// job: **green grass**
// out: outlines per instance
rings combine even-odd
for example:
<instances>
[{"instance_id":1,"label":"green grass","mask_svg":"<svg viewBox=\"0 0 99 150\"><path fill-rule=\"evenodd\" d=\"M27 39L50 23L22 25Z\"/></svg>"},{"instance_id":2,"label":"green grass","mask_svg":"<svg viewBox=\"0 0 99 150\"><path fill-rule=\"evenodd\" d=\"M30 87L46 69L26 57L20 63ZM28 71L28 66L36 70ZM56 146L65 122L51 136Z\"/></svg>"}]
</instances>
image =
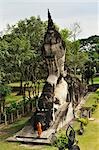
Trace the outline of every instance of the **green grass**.
<instances>
[{"instance_id":1,"label":"green grass","mask_svg":"<svg viewBox=\"0 0 99 150\"><path fill-rule=\"evenodd\" d=\"M20 146L18 143L12 143L4 142L0 142L0 150L21 150L19 149L24 150L29 150L29 149L21 147Z\"/></svg>"},{"instance_id":2,"label":"green grass","mask_svg":"<svg viewBox=\"0 0 99 150\"><path fill-rule=\"evenodd\" d=\"M8 143L10 142L6 142L2 141L4 142L0 142L0 150L57 150L57 148L53 146L46 146L40 145L42 146L38 145L39 146L32 145L28 146L30 145L25 145L25 146L20 143L10 143L12 142Z\"/></svg>"},{"instance_id":3,"label":"green grass","mask_svg":"<svg viewBox=\"0 0 99 150\"><path fill-rule=\"evenodd\" d=\"M17 92L14 92L9 95L5 97L5 103L8 104L14 102L16 102L22 100L23 96L21 95L17 95Z\"/></svg>"},{"instance_id":4,"label":"green grass","mask_svg":"<svg viewBox=\"0 0 99 150\"><path fill-rule=\"evenodd\" d=\"M16 82L8 84L8 86L13 87L20 87L20 82ZM22 84L23 87L25 83L29 83L29 86L33 85L32 82L33 81L24 81ZM40 82L41 88L42 86L44 81L43 80L41 81Z\"/></svg>"},{"instance_id":5,"label":"green grass","mask_svg":"<svg viewBox=\"0 0 99 150\"><path fill-rule=\"evenodd\" d=\"M99 84L99 77L94 77L93 80L93 84ZM91 80L90 79L89 84L91 84Z\"/></svg>"},{"instance_id":6,"label":"green grass","mask_svg":"<svg viewBox=\"0 0 99 150\"><path fill-rule=\"evenodd\" d=\"M85 102L84 106L89 107L91 107L94 103L95 105L96 100L99 99L99 91L98 90L95 92L91 93L86 101L86 104Z\"/></svg>"},{"instance_id":7,"label":"green grass","mask_svg":"<svg viewBox=\"0 0 99 150\"><path fill-rule=\"evenodd\" d=\"M16 102L22 100L23 96L21 95L17 95L18 92L11 92L11 94L5 97L5 100L6 104L13 103L11 102ZM16 83L12 83L8 84L8 86L15 87L15 86L18 87L20 86L20 83L18 82L14 82ZM44 83L40 83L39 89L40 91L41 92L44 85ZM32 82L30 80L29 82L30 86ZM26 91L26 95L28 96L28 91ZM23 82L23 86L24 84L25 83L27 82ZM32 96L32 92L31 90L31 94Z\"/></svg>"},{"instance_id":8,"label":"green grass","mask_svg":"<svg viewBox=\"0 0 99 150\"><path fill-rule=\"evenodd\" d=\"M81 136L76 134L76 138L78 141L78 145L79 145L81 150L98 150L99 146L99 103L98 106L95 111L93 115L91 116L96 119L93 121L89 121L87 126L84 128L85 130L83 135ZM86 106L91 106L96 103L97 98L99 98L99 92L98 90L95 92L90 94L90 95L87 99L85 104L83 105ZM73 127L76 132L79 128L80 127L80 123L76 121L73 123ZM60 132L64 134L66 133L66 129L65 131L64 129L60 131Z\"/></svg>"},{"instance_id":9,"label":"green grass","mask_svg":"<svg viewBox=\"0 0 99 150\"><path fill-rule=\"evenodd\" d=\"M23 127L27 121L29 117L25 117L23 118L22 118L18 121L10 125L5 126L1 126L0 129L0 134L1 132L0 137L0 150L21 150L19 149L24 150L29 150L29 149L22 147L20 147L20 143L16 143L6 142L5 139L11 136L12 136L18 131L23 128Z\"/></svg>"},{"instance_id":10,"label":"green grass","mask_svg":"<svg viewBox=\"0 0 99 150\"><path fill-rule=\"evenodd\" d=\"M14 87L20 87L20 82L16 82L8 84L9 86ZM25 83L27 83L25 80L22 84L23 87ZM27 81L29 82L29 86L30 85L33 83L31 81Z\"/></svg>"},{"instance_id":11,"label":"green grass","mask_svg":"<svg viewBox=\"0 0 99 150\"><path fill-rule=\"evenodd\" d=\"M79 142L79 147L80 145L81 150L98 150L99 146L99 103L98 106L95 111L93 115L91 116L96 119L93 121L89 121L88 125L85 127L85 131L83 135L81 136L77 135L77 138ZM95 93L91 93L86 102L84 106L92 106L96 101L98 97L99 99L99 94L98 89ZM74 126L73 124L75 131L78 129L79 129L79 124L78 122L74 122Z\"/></svg>"},{"instance_id":12,"label":"green grass","mask_svg":"<svg viewBox=\"0 0 99 150\"><path fill-rule=\"evenodd\" d=\"M5 140L7 137L12 136L24 126L28 119L28 117L23 117L18 121L10 125L5 126L1 127L0 128L0 150L31 150L29 149L36 150L57 150L57 148L53 146L45 146L47 145L40 146L42 145L34 146L29 146L27 145L26 147L21 144L22 143L18 143L6 142ZM94 121L89 121L88 125L85 128L85 130L84 135L80 136L76 135L77 138L79 142L78 146L79 145L81 150L98 150L99 144L99 104L98 107L94 113L92 117L96 118L95 119ZM93 106L91 105L95 104L96 99L99 98L99 92L97 89L97 92L93 93L91 93L86 102L84 106ZM79 124L78 122L74 122L74 126L73 124L75 130L79 129ZM59 134L62 132L65 134L66 132L65 130L61 130Z\"/></svg>"},{"instance_id":13,"label":"green grass","mask_svg":"<svg viewBox=\"0 0 99 150\"><path fill-rule=\"evenodd\" d=\"M36 150L57 150L57 148L53 146L46 146L48 145L40 146L41 145L35 146L32 145L28 146L30 145L25 146L18 142L14 143L13 142L9 142L5 141L5 139L11 136L12 136L18 131L23 128L29 118L30 117L24 117L22 118L18 121L10 125L5 126L1 127L0 128L0 150L31 150L29 149Z\"/></svg>"},{"instance_id":14,"label":"green grass","mask_svg":"<svg viewBox=\"0 0 99 150\"><path fill-rule=\"evenodd\" d=\"M5 125L1 125L0 128L0 132L3 134L0 134L0 140L3 140L10 136L11 136L21 129L22 129L25 124L29 118L30 117L24 117L14 123L13 124Z\"/></svg>"},{"instance_id":15,"label":"green grass","mask_svg":"<svg viewBox=\"0 0 99 150\"><path fill-rule=\"evenodd\" d=\"M93 80L94 84L99 84L99 77L95 77Z\"/></svg>"},{"instance_id":16,"label":"green grass","mask_svg":"<svg viewBox=\"0 0 99 150\"><path fill-rule=\"evenodd\" d=\"M77 136L77 137L79 141L79 145L81 149L82 150L90 150L88 149L93 150L98 150L99 146L99 107L98 107L93 116L95 119L94 121L89 121L88 125L86 126L84 134L81 136Z\"/></svg>"}]
</instances>

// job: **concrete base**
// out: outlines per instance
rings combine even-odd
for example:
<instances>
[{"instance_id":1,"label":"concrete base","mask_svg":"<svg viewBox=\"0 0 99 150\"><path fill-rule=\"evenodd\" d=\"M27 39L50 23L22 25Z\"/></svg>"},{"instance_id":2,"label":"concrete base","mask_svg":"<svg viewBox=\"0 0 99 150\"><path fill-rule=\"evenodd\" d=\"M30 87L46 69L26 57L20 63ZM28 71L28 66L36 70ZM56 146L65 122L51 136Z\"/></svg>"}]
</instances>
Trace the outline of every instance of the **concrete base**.
<instances>
[{"instance_id":1,"label":"concrete base","mask_svg":"<svg viewBox=\"0 0 99 150\"><path fill-rule=\"evenodd\" d=\"M48 130L43 132L40 138L38 138L37 133L31 134L28 133L28 136L27 134L24 136L18 135L18 134L14 136L7 139L7 141L12 142L21 142L28 143L32 143L37 144L35 143L42 144L51 144L52 142L52 135L56 132L54 130L50 129Z\"/></svg>"},{"instance_id":2,"label":"concrete base","mask_svg":"<svg viewBox=\"0 0 99 150\"><path fill-rule=\"evenodd\" d=\"M38 138L38 136L37 131L34 131L33 126L33 117L31 118L22 130L17 133L12 137L8 138L7 141L14 142L20 142L29 143L44 144L52 144L55 138L55 132L56 132L61 128L68 123L66 120L67 113L66 112L68 109L68 103L65 103L65 104L61 106L58 110L55 120L52 125L52 126L47 129L48 130L43 131L40 138ZM72 118L71 119L72 121Z\"/></svg>"},{"instance_id":3,"label":"concrete base","mask_svg":"<svg viewBox=\"0 0 99 150\"><path fill-rule=\"evenodd\" d=\"M30 120L27 125L20 131L18 132L12 137L7 138L7 141L12 142L17 142L32 143L38 143L47 144L51 144L51 139L53 134L54 135L55 134L55 130L50 128L47 130L42 132L41 136L42 137L38 138L38 135L36 130L35 132L32 126Z\"/></svg>"}]
</instances>

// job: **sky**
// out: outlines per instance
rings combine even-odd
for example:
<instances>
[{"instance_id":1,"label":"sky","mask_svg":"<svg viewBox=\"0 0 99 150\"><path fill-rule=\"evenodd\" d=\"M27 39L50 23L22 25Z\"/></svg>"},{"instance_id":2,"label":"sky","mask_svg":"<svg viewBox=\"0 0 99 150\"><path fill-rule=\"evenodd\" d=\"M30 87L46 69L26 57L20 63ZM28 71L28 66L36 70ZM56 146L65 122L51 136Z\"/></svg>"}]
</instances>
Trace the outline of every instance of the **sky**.
<instances>
[{"instance_id":1,"label":"sky","mask_svg":"<svg viewBox=\"0 0 99 150\"><path fill-rule=\"evenodd\" d=\"M6 27L7 24L13 25L17 23L20 20L24 20L25 18L29 18L32 16L40 16L43 21L47 20L47 10L49 7L53 21L61 28L66 28L71 29L74 23L77 22L80 26L81 27L81 31L79 35L78 34L79 38L86 38L92 35L99 35L99 0L0 0L0 31L2 31L7 28Z\"/></svg>"}]
</instances>

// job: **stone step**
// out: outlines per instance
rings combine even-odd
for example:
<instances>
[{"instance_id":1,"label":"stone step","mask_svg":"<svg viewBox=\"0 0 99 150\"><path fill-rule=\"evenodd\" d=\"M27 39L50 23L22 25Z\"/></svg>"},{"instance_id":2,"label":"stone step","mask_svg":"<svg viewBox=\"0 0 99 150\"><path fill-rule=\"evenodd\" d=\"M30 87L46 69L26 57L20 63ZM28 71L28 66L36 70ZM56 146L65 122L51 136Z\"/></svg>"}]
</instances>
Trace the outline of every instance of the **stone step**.
<instances>
[{"instance_id":1,"label":"stone step","mask_svg":"<svg viewBox=\"0 0 99 150\"><path fill-rule=\"evenodd\" d=\"M48 139L39 138L35 137L37 138L29 137L11 137L6 140L9 142L18 142L31 143L37 143L40 144L38 143L42 144L40 143L45 144L51 144L51 141Z\"/></svg>"},{"instance_id":2,"label":"stone step","mask_svg":"<svg viewBox=\"0 0 99 150\"><path fill-rule=\"evenodd\" d=\"M55 130L54 129L50 129L50 128L47 130L42 132L41 136L42 137L38 138L37 130L36 132L31 131L31 127L29 131L28 129L28 133L27 131L26 133L24 129L24 134L22 134L23 131L18 132L15 136L8 138L7 141L12 142L18 142L33 143L38 143L47 144L51 144L51 138L54 133L55 135ZM28 127L29 129L29 126Z\"/></svg>"}]
</instances>

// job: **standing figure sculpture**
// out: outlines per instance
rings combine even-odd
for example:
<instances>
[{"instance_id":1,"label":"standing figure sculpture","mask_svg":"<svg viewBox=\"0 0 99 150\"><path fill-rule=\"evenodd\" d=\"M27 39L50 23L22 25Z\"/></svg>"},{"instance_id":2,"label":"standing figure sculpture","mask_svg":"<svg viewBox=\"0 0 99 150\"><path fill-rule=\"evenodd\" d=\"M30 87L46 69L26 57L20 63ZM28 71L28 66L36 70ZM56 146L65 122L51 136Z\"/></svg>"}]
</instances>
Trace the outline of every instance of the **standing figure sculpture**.
<instances>
[{"instance_id":1,"label":"standing figure sculpture","mask_svg":"<svg viewBox=\"0 0 99 150\"><path fill-rule=\"evenodd\" d=\"M69 125L66 131L66 135L68 138L68 150L80 150L79 146L76 144L74 143L77 142L75 138L75 132L73 128ZM71 129L69 133L68 135L69 128L70 129Z\"/></svg>"}]
</instances>

